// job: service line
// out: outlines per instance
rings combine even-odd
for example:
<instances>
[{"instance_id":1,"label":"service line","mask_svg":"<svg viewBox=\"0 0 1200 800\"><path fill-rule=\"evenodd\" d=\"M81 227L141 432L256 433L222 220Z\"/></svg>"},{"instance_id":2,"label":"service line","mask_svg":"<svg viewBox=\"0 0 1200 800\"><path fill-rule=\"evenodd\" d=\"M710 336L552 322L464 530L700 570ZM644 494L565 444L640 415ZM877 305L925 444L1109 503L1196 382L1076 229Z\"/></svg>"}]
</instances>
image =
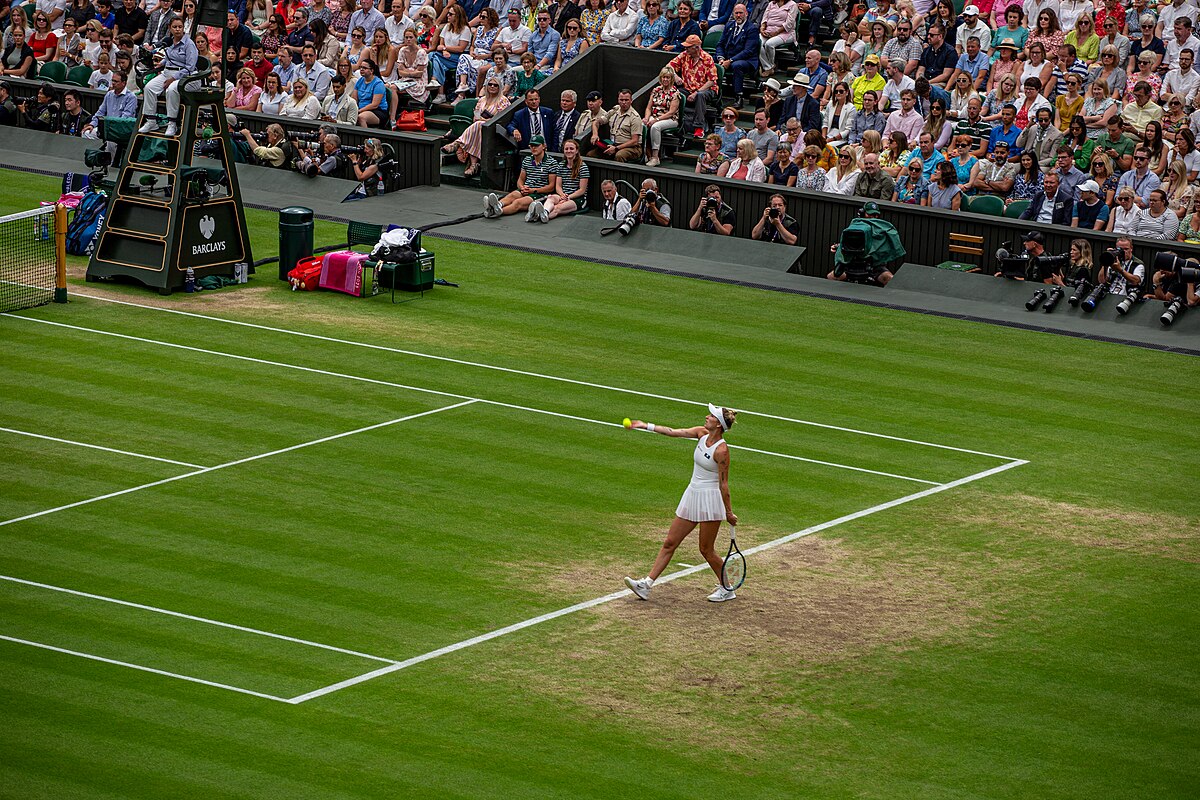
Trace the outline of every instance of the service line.
<instances>
[{"instance_id":1,"label":"service line","mask_svg":"<svg viewBox=\"0 0 1200 800\"><path fill-rule=\"evenodd\" d=\"M73 296L106 302L288 335L432 360L598 389L654 399L696 406L706 407L709 402L684 399L667 395L525 370L393 347L248 322L94 295L77 293ZM751 410L738 409L739 413L814 427L928 447L1011 461L1020 460L1013 457L875 432Z\"/></svg>"}]
</instances>

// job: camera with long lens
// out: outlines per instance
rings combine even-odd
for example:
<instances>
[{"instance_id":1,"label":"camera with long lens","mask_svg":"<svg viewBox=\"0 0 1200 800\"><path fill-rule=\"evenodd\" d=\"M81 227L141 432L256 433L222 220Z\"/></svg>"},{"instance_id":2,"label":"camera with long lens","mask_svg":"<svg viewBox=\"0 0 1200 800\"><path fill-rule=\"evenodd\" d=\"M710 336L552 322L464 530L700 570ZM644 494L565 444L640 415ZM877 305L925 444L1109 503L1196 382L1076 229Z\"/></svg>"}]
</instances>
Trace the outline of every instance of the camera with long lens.
<instances>
[{"instance_id":1,"label":"camera with long lens","mask_svg":"<svg viewBox=\"0 0 1200 800\"><path fill-rule=\"evenodd\" d=\"M626 216L618 227L617 232L623 236L627 236L631 234L640 221L636 215L632 213Z\"/></svg>"},{"instance_id":2,"label":"camera with long lens","mask_svg":"<svg viewBox=\"0 0 1200 800\"><path fill-rule=\"evenodd\" d=\"M1177 281L1185 284L1190 283L1200 283L1200 262L1195 259L1186 259L1175 254L1169 253L1159 253L1156 257L1153 270L1171 273L1176 277Z\"/></svg>"},{"instance_id":3,"label":"camera with long lens","mask_svg":"<svg viewBox=\"0 0 1200 800\"><path fill-rule=\"evenodd\" d=\"M1066 295L1063 287L1055 285L1050 288L1049 295L1043 307L1044 313L1052 313L1062 299Z\"/></svg>"},{"instance_id":4,"label":"camera with long lens","mask_svg":"<svg viewBox=\"0 0 1200 800\"><path fill-rule=\"evenodd\" d=\"M1026 302L1025 306L1028 311L1036 310L1047 298L1047 290L1044 288L1038 288L1030 299Z\"/></svg>"},{"instance_id":5,"label":"camera with long lens","mask_svg":"<svg viewBox=\"0 0 1200 800\"><path fill-rule=\"evenodd\" d=\"M219 158L221 151L221 141L213 139L211 140L197 142L196 149L198 155L213 158Z\"/></svg>"},{"instance_id":6,"label":"camera with long lens","mask_svg":"<svg viewBox=\"0 0 1200 800\"><path fill-rule=\"evenodd\" d=\"M304 131L286 131L287 138L297 142L311 144L319 142L321 137L320 132Z\"/></svg>"},{"instance_id":7,"label":"camera with long lens","mask_svg":"<svg viewBox=\"0 0 1200 800\"><path fill-rule=\"evenodd\" d=\"M1160 322L1163 326L1168 327L1172 325L1178 317L1179 317L1187 310L1186 297L1180 296L1165 304L1166 308L1160 317Z\"/></svg>"},{"instance_id":8,"label":"camera with long lens","mask_svg":"<svg viewBox=\"0 0 1200 800\"><path fill-rule=\"evenodd\" d=\"M1098 283L1080 304L1083 311L1088 312L1093 312L1109 291L1109 283Z\"/></svg>"},{"instance_id":9,"label":"camera with long lens","mask_svg":"<svg viewBox=\"0 0 1200 800\"><path fill-rule=\"evenodd\" d=\"M361 146L356 146L344 145L340 148L344 155L363 155L365 152L365 148Z\"/></svg>"},{"instance_id":10,"label":"camera with long lens","mask_svg":"<svg viewBox=\"0 0 1200 800\"><path fill-rule=\"evenodd\" d=\"M1071 295L1068 299L1068 304L1072 307L1078 307L1083 300L1093 291L1093 285L1088 278L1080 278L1073 283L1073 291Z\"/></svg>"},{"instance_id":11,"label":"camera with long lens","mask_svg":"<svg viewBox=\"0 0 1200 800\"><path fill-rule=\"evenodd\" d=\"M1127 286L1128 291L1127 296L1115 307L1119 315L1126 315L1140 299L1142 295L1141 286Z\"/></svg>"}]
</instances>

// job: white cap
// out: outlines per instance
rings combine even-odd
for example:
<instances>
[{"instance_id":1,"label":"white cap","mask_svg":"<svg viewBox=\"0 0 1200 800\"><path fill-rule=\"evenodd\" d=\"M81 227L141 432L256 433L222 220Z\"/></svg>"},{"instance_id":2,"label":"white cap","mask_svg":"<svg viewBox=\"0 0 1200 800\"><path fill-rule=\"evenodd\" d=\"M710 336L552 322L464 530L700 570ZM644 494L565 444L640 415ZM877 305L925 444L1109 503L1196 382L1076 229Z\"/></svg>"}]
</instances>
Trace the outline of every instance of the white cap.
<instances>
[{"instance_id":1,"label":"white cap","mask_svg":"<svg viewBox=\"0 0 1200 800\"><path fill-rule=\"evenodd\" d=\"M973 5L967 5L963 11L963 16L978 16L980 12L977 6Z\"/></svg>"},{"instance_id":2,"label":"white cap","mask_svg":"<svg viewBox=\"0 0 1200 800\"><path fill-rule=\"evenodd\" d=\"M728 426L724 417L724 409L718 406L710 403L708 405L708 409L711 414L718 419L723 431L728 430Z\"/></svg>"},{"instance_id":3,"label":"white cap","mask_svg":"<svg viewBox=\"0 0 1200 800\"><path fill-rule=\"evenodd\" d=\"M1087 180L1080 184L1078 188L1080 192L1087 192L1098 193L1100 188L1097 182L1093 180Z\"/></svg>"}]
</instances>

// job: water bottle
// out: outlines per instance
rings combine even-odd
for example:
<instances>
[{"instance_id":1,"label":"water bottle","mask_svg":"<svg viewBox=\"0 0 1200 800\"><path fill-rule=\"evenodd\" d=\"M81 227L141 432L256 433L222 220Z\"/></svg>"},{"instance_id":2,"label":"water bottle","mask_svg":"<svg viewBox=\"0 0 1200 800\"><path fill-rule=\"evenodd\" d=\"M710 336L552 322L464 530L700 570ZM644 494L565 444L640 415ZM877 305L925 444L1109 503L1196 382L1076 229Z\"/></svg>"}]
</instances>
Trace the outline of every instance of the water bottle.
<instances>
[{"instance_id":1,"label":"water bottle","mask_svg":"<svg viewBox=\"0 0 1200 800\"><path fill-rule=\"evenodd\" d=\"M42 215L39 220L37 235L37 240L42 241L49 241L51 237L50 236L47 215Z\"/></svg>"},{"instance_id":2,"label":"water bottle","mask_svg":"<svg viewBox=\"0 0 1200 800\"><path fill-rule=\"evenodd\" d=\"M189 266L186 270L185 275L185 282L184 287L185 293L192 293L196 291L195 273L193 268Z\"/></svg>"}]
</instances>

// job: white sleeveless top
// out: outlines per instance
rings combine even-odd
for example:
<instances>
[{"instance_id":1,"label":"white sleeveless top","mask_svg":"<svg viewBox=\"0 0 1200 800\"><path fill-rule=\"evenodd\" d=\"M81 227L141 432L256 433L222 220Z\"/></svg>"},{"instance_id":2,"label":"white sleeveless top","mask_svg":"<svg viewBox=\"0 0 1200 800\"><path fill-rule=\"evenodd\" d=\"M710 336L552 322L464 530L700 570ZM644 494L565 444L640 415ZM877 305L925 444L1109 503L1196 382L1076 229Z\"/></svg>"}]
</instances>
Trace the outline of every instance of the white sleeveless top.
<instances>
[{"instance_id":1,"label":"white sleeveless top","mask_svg":"<svg viewBox=\"0 0 1200 800\"><path fill-rule=\"evenodd\" d=\"M705 433L700 438L694 452L694 464L691 485L694 486L707 488L719 486L719 469L713 454L718 446L723 442L723 438L710 445L706 444L709 434Z\"/></svg>"}]
</instances>

